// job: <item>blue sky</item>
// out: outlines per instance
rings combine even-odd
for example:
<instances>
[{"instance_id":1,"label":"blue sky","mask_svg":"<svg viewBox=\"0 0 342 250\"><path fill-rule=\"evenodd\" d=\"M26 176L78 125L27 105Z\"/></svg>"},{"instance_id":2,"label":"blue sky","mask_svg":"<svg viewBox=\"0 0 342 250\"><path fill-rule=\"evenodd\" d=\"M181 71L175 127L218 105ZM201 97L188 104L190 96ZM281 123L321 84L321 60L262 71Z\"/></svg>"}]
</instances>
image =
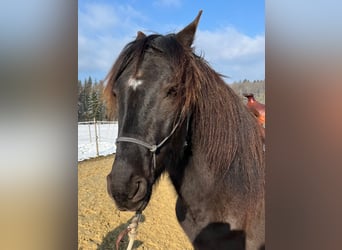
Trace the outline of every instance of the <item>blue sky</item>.
<instances>
[{"instance_id":1,"label":"blue sky","mask_svg":"<svg viewBox=\"0 0 342 250\"><path fill-rule=\"evenodd\" d=\"M215 0L210 1L176 0L96 0L80 0L78 6L78 78L82 81L90 76L94 79L100 80L104 78L125 44L134 39L137 31L140 30L147 34L156 33L163 34L176 33L193 20L201 8L203 12L198 28L194 44L196 53L203 55L213 68L220 73L230 77L225 79L229 83L245 79L254 80L263 80L265 76L265 18L264 1L258 0Z\"/></svg>"}]
</instances>

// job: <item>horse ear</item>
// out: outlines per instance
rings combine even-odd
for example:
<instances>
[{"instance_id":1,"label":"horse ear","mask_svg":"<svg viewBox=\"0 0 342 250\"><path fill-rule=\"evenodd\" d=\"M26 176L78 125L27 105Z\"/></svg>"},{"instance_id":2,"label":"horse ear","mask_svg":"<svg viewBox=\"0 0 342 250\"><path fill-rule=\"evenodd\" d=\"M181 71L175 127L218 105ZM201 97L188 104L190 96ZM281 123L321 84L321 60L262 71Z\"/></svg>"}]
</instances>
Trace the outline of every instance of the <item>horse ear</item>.
<instances>
[{"instance_id":1,"label":"horse ear","mask_svg":"<svg viewBox=\"0 0 342 250\"><path fill-rule=\"evenodd\" d=\"M139 31L138 30L136 40L142 39L146 37L146 36L143 32Z\"/></svg>"},{"instance_id":2,"label":"horse ear","mask_svg":"<svg viewBox=\"0 0 342 250\"><path fill-rule=\"evenodd\" d=\"M183 44L184 46L191 47L192 44L194 39L195 34L202 12L202 10L200 10L196 18L187 26L182 30L176 34L176 36L177 40Z\"/></svg>"}]
</instances>

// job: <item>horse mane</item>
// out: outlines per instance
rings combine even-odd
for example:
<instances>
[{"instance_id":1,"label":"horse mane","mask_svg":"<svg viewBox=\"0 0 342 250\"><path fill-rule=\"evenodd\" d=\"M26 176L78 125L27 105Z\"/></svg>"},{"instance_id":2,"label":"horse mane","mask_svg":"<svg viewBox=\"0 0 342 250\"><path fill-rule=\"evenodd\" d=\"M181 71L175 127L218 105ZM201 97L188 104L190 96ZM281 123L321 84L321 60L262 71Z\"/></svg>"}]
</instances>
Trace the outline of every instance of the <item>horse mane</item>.
<instances>
[{"instance_id":1,"label":"horse mane","mask_svg":"<svg viewBox=\"0 0 342 250\"><path fill-rule=\"evenodd\" d=\"M107 99L107 104L113 112L115 108L115 97L112 92L115 81L130 63L134 63L137 72L147 49L152 48L164 54L169 61L174 74L172 81L172 87L175 91L175 99L182 118L184 121L189 113L195 120L193 130L193 136L206 159L212 171L223 178L228 175L235 176L235 180L239 180L237 184L248 193L252 192L259 196L264 184L258 180L264 180L264 157L262 136L255 117L249 112L239 97L223 80L221 75L212 69L202 57L196 55L191 47L185 47L178 42L174 33L166 36L152 35L134 41L128 44L121 53L107 76L107 85L105 89L105 95Z\"/></svg>"},{"instance_id":2,"label":"horse mane","mask_svg":"<svg viewBox=\"0 0 342 250\"><path fill-rule=\"evenodd\" d=\"M194 113L195 117L194 137L197 139L203 154L205 155L211 169L218 176L224 178L229 175L229 181L233 181L245 193L253 193L252 197L256 198L262 193L264 183L260 183L260 180L264 180L264 157L262 135L255 118L247 109L241 100L237 95L223 80L221 75L214 71L204 59L193 54L188 53L189 65L185 79L185 89L184 93L186 101L184 107L188 109L185 113L192 109Z\"/></svg>"}]
</instances>

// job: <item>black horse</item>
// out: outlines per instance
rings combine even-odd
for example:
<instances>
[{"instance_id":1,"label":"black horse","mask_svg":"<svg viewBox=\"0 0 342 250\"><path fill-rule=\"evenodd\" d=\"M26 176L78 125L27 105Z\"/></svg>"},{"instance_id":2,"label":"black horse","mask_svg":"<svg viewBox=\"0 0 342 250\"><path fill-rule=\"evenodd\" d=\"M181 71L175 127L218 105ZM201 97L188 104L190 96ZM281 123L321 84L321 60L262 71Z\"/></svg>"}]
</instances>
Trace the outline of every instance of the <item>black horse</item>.
<instances>
[{"instance_id":1,"label":"black horse","mask_svg":"<svg viewBox=\"0 0 342 250\"><path fill-rule=\"evenodd\" d=\"M265 234L264 190L265 178L265 166L262 136L256 119L247 109L241 100L204 59L196 55L191 48L202 10L195 20L177 34L160 35L156 34L147 36L139 31L135 40L126 45L108 75L105 93L110 107L117 112L119 127L116 156L111 173L107 176L108 190L120 210L141 211L146 207L151 196L152 187L164 171L168 172L178 196L176 212L179 222L192 243L195 249L263 249Z\"/></svg>"}]
</instances>

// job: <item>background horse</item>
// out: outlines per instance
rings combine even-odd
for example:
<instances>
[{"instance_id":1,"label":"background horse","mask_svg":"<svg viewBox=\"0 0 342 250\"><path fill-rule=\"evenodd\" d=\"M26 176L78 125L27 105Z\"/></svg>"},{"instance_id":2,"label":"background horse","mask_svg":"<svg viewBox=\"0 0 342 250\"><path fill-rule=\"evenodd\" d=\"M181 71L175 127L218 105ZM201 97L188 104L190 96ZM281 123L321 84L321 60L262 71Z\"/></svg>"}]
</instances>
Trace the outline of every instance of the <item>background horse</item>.
<instances>
[{"instance_id":1,"label":"background horse","mask_svg":"<svg viewBox=\"0 0 342 250\"><path fill-rule=\"evenodd\" d=\"M257 121L236 94L208 64L204 59L193 53L192 44L202 11L195 20L177 34L161 35L155 34L147 36L139 31L135 40L128 44L122 51L107 77L106 95L111 108L118 111L117 115L119 127L116 156L111 173L107 176L108 191L120 210L141 211L146 207L151 196L153 186L163 172L167 171L178 195L176 206L177 219L196 249L264 249L264 190L265 170L262 137Z\"/></svg>"},{"instance_id":2,"label":"background horse","mask_svg":"<svg viewBox=\"0 0 342 250\"><path fill-rule=\"evenodd\" d=\"M263 104L259 102L254 98L254 94L250 93L244 93L243 95L248 99L247 104L247 106L252 113L254 114L258 121L260 125L260 128L262 132L263 141L265 141L265 104Z\"/></svg>"}]
</instances>

